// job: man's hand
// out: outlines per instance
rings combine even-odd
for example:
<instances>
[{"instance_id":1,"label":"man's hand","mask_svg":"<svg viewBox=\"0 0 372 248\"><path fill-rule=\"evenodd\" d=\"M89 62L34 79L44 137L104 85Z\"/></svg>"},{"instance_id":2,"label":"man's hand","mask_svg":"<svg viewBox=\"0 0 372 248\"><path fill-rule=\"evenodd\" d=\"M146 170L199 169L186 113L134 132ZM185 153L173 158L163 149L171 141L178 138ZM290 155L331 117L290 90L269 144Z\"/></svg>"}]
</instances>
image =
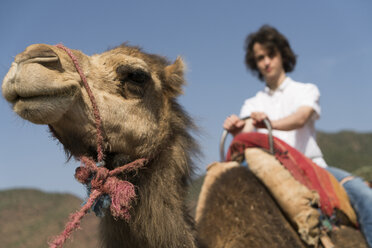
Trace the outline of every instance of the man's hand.
<instances>
[{"instance_id":1,"label":"man's hand","mask_svg":"<svg viewBox=\"0 0 372 248\"><path fill-rule=\"evenodd\" d=\"M233 135L234 136L241 132L243 129L245 125L245 121L240 119L238 116L233 114L226 118L225 122L224 120L223 128Z\"/></svg>"},{"instance_id":2,"label":"man's hand","mask_svg":"<svg viewBox=\"0 0 372 248\"><path fill-rule=\"evenodd\" d=\"M264 122L265 119L269 120L267 114L263 112L252 112L250 118L251 116L253 126L255 126L257 128L266 128L266 126Z\"/></svg>"}]
</instances>

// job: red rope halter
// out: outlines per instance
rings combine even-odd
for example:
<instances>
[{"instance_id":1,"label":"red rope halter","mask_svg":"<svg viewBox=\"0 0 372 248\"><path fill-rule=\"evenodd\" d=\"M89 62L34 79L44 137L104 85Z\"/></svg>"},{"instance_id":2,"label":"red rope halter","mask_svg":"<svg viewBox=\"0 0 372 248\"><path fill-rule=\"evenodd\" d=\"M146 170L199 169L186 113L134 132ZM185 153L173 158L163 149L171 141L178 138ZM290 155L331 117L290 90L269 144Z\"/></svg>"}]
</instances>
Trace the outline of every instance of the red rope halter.
<instances>
[{"instance_id":1,"label":"red rope halter","mask_svg":"<svg viewBox=\"0 0 372 248\"><path fill-rule=\"evenodd\" d=\"M136 170L144 166L148 159L139 159L110 171L106 168L102 166L97 166L93 159L83 156L79 158L82 165L76 169L75 178L80 182L86 185L90 183L91 187L91 193L85 205L77 212L71 215L69 221L66 225L65 230L50 243L49 242L49 247L54 248L62 247L64 243L72 233L72 232L80 227L80 223L82 219L101 196L105 195L109 195L111 199L110 211L114 218L120 218L128 221L130 218L129 210L131 206L131 202L136 196L134 185L127 181L121 180L115 176L117 176L125 172ZM95 119L97 134L96 132L97 150L97 163L103 163L103 140L101 128L101 120L99 111L93 94L87 82L87 80L74 54L67 48L61 44L55 46L62 49L70 56L87 92L91 102Z\"/></svg>"}]
</instances>

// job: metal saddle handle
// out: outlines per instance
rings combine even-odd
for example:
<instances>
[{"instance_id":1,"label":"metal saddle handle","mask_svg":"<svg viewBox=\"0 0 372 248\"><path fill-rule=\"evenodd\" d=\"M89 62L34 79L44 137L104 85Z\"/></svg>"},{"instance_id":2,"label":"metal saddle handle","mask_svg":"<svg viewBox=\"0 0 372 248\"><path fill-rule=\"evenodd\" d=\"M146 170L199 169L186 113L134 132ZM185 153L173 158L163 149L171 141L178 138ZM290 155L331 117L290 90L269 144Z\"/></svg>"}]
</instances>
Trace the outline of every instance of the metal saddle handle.
<instances>
[{"instance_id":1,"label":"metal saddle handle","mask_svg":"<svg viewBox=\"0 0 372 248\"><path fill-rule=\"evenodd\" d=\"M268 136L270 149L270 153L273 154L274 154L274 145L272 133L272 127L270 122L268 119L264 119L263 121L268 131ZM221 162L225 161L225 142L228 134L229 134L227 130L224 129L220 140L220 160ZM241 120L246 120L252 117L249 116L244 118Z\"/></svg>"}]
</instances>

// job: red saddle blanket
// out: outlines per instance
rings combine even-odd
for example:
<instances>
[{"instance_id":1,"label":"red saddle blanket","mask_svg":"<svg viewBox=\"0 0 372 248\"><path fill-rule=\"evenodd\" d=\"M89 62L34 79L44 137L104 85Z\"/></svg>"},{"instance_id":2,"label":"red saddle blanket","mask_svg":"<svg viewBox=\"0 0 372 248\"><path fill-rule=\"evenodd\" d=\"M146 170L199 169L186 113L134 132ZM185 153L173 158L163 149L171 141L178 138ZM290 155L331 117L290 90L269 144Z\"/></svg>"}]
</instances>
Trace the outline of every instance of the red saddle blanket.
<instances>
[{"instance_id":1,"label":"red saddle blanket","mask_svg":"<svg viewBox=\"0 0 372 248\"><path fill-rule=\"evenodd\" d=\"M292 175L299 182L311 190L314 190L318 192L320 199L320 207L323 213L328 216L332 215L335 208L340 209L340 200L337 195L337 192L335 191L328 172L324 169L318 166L310 159L294 148L290 146L283 141L275 137L274 138L274 155L281 163ZM241 162L244 158L244 152L246 148L257 147L262 148L269 151L269 143L267 134L253 132L251 133L242 133L234 137L234 138L228 150L227 157L227 161L235 160Z\"/></svg>"}]
</instances>

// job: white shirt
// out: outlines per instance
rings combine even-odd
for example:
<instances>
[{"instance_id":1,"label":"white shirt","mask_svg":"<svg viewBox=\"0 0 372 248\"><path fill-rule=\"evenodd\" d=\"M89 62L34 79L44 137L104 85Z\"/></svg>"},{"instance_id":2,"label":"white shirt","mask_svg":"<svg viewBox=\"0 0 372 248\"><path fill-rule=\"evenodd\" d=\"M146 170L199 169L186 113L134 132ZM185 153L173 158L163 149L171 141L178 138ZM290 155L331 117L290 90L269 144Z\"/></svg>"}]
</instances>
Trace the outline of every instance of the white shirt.
<instances>
[{"instance_id":1,"label":"white shirt","mask_svg":"<svg viewBox=\"0 0 372 248\"><path fill-rule=\"evenodd\" d=\"M252 112L265 112L268 116L270 120L277 120L288 116L297 111L300 106L308 106L314 108L314 113L308 122L301 128L289 131L273 130L273 135L281 139L304 154L311 159L317 164L322 167L327 167L327 165L323 158L322 152L316 142L316 138L315 121L320 118L321 110L319 103L320 94L318 88L314 84L297 82L288 77L286 77L284 81L276 90L272 90L266 86L264 90L258 92L255 96L246 100L241 109L240 118L250 116ZM267 129L258 129L259 132L267 132Z\"/></svg>"}]
</instances>

